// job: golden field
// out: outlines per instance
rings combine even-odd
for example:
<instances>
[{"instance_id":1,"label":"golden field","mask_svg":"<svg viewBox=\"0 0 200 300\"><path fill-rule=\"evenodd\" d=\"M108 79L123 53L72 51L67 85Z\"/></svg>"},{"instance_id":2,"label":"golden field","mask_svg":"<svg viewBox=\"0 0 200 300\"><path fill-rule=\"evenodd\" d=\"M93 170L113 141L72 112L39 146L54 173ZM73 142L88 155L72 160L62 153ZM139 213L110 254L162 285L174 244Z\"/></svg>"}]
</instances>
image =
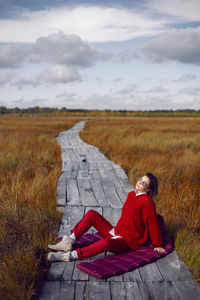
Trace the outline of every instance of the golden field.
<instances>
[{"instance_id":1,"label":"golden field","mask_svg":"<svg viewBox=\"0 0 200 300\"><path fill-rule=\"evenodd\" d=\"M81 119L58 116L27 116L23 115L19 117L15 116L0 117L0 143L1 147L0 158L0 212L0 299L15 299L19 300L30 299L37 291L37 282L45 276L48 269L45 259L48 244L56 239L60 221L62 216L56 210L56 195L57 181L61 174L61 153L56 138L60 132L71 127ZM196 278L200 278L200 241L199 237L200 225L199 185L200 179L200 120L196 119L182 118L104 118L89 120L81 134L82 139L91 144L95 145L112 160L120 164L127 173L132 184L135 185L137 177L149 171L155 174L159 181L159 193L155 200L157 211L163 215L175 244L176 249L181 257L192 271Z\"/></svg>"},{"instance_id":2,"label":"golden field","mask_svg":"<svg viewBox=\"0 0 200 300\"><path fill-rule=\"evenodd\" d=\"M28 116L24 117L2 117L0 119L0 145L1 149L0 154L0 230L0 299L15 299L20 300L31 299L36 290L37 283L45 274L48 269L48 266L45 261L46 247L57 235L61 216L56 210L56 197L57 181L61 174L61 157L60 148L56 140L56 137L60 131L66 130L74 125L79 119L73 118Z\"/></svg>"},{"instance_id":3,"label":"golden field","mask_svg":"<svg viewBox=\"0 0 200 300\"><path fill-rule=\"evenodd\" d=\"M159 183L159 193L155 199L157 210L164 218L169 229L177 251L179 255L191 270L198 281L200 277L200 192L199 183L200 185L200 120L196 119L160 118L126 118L108 119L91 120L87 122L85 129L80 133L83 140L98 147L106 155L112 160L118 163L126 172L131 183L135 185L137 177L143 175L148 172L152 172L157 176Z\"/></svg>"}]
</instances>

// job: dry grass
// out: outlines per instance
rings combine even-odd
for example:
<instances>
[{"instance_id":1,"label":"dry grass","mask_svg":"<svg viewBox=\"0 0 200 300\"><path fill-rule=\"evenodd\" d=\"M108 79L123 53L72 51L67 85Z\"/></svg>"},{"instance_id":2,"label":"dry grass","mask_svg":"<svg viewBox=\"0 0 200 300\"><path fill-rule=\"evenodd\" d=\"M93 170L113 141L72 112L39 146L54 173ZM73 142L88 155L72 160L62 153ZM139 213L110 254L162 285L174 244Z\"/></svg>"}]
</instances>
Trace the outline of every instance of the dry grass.
<instances>
[{"instance_id":1,"label":"dry grass","mask_svg":"<svg viewBox=\"0 0 200 300\"><path fill-rule=\"evenodd\" d=\"M127 173L132 184L135 185L136 178L150 171L158 177L159 183L159 194L155 200L158 212L162 214L168 226L176 248L179 254L193 272L196 278L200 278L200 241L199 237L200 227L200 191L199 187L200 179L200 121L197 119L161 119L133 118L131 119L114 119L92 120L88 122L81 136L86 142L95 145L112 160L120 164Z\"/></svg>"},{"instance_id":2,"label":"dry grass","mask_svg":"<svg viewBox=\"0 0 200 300\"><path fill-rule=\"evenodd\" d=\"M45 262L45 256L47 244L54 239L55 239L58 231L58 226L61 216L56 210L56 196L57 180L61 173L61 161L60 148L55 138L59 132L67 129L71 127L77 122L77 118L45 117L23 117L19 118L5 117L0 117L0 143L1 147L0 160L0 227L0 299L16 299L18 300L31 299L34 293L37 280L41 279L45 274L48 268Z\"/></svg>"}]
</instances>

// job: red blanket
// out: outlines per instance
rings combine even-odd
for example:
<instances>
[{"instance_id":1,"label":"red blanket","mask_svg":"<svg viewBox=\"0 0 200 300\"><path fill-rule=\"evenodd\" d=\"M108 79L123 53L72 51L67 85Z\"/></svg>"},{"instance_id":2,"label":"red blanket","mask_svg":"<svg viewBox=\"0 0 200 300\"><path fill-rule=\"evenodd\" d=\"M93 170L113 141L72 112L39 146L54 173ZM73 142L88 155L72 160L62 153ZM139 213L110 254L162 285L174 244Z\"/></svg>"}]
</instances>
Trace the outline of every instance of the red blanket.
<instances>
[{"instance_id":1,"label":"red blanket","mask_svg":"<svg viewBox=\"0 0 200 300\"><path fill-rule=\"evenodd\" d=\"M114 256L106 256L102 259L97 259L90 262L83 262L77 265L77 268L93 276L103 279L113 276L122 274L128 271L132 271L137 268L141 266L154 261L160 258L165 256L169 253L174 249L167 229L164 222L162 216L158 215L158 221L159 221L163 239L164 243L163 247L166 252L164 253L159 253L155 251L153 246L149 240L146 244L135 251L131 250L125 253L113 255ZM93 234L86 234L78 241L74 245L76 249L82 247L84 247L100 239L101 237L99 233Z\"/></svg>"}]
</instances>

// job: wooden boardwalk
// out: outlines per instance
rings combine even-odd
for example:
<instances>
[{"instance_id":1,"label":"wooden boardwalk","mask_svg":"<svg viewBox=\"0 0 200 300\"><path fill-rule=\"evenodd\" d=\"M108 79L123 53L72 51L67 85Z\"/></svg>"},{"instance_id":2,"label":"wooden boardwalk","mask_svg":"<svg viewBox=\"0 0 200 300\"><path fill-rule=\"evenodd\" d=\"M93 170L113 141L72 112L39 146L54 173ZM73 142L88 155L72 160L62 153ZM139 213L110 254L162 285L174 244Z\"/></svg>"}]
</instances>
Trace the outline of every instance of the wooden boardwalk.
<instances>
[{"instance_id":1,"label":"wooden boardwalk","mask_svg":"<svg viewBox=\"0 0 200 300\"><path fill-rule=\"evenodd\" d=\"M113 277L106 280L101 280L91 276L79 270L76 266L79 261L67 263L61 262L51 264L50 271L47 280L42 284L43 288L38 299L43 300L63 300L67 299L76 300L85 299L98 300L115 300L119 299L134 300L200 300L200 285L194 279L191 273L183 262L179 258L175 250L172 253L157 261L122 275ZM95 147L87 144L82 141L79 136L79 131L83 129L85 122L83 121L78 123L71 129L60 133L57 139L62 149L62 168L63 172L58 181L57 195L58 205L58 209L63 210L63 217L61 226L58 235L69 234L70 230L90 208L94 209L98 211L114 225L115 225L119 218L121 213L121 208L126 198L129 191L133 190L133 186L130 183L127 176L121 167L115 163L109 160ZM102 254L97 257L103 257L106 254Z\"/></svg>"}]
</instances>

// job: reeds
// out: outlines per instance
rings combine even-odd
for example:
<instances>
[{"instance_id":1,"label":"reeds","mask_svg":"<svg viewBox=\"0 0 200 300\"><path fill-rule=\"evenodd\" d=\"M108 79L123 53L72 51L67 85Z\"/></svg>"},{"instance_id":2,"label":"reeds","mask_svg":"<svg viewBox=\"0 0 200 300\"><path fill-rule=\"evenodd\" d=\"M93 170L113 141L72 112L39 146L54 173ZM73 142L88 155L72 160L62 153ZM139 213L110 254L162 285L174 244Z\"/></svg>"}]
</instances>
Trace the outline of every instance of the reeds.
<instances>
[{"instance_id":1,"label":"reeds","mask_svg":"<svg viewBox=\"0 0 200 300\"><path fill-rule=\"evenodd\" d=\"M15 299L20 300L31 299L36 291L37 281L43 277L48 269L45 258L47 244L55 239L58 231L59 221L62 217L56 210L56 198L57 180L61 173L61 157L60 148L56 141L56 137L60 131L66 130L71 127L78 121L76 119L57 117L22 117L17 118L9 117L0 117L0 124L0 213L0 299Z\"/></svg>"},{"instance_id":2,"label":"reeds","mask_svg":"<svg viewBox=\"0 0 200 300\"><path fill-rule=\"evenodd\" d=\"M157 210L164 218L170 231L172 237L177 251L181 257L192 271L196 278L200 278L200 240L199 236L200 232L200 191L199 187L200 181L200 123L198 119L175 119L165 118L159 119L139 118L119 119L89 120L85 128L81 133L81 137L87 142L96 146L112 160L118 163L126 171L131 183L135 185L137 177L149 172L153 173L158 177L159 183L159 193L155 200Z\"/></svg>"}]
</instances>

